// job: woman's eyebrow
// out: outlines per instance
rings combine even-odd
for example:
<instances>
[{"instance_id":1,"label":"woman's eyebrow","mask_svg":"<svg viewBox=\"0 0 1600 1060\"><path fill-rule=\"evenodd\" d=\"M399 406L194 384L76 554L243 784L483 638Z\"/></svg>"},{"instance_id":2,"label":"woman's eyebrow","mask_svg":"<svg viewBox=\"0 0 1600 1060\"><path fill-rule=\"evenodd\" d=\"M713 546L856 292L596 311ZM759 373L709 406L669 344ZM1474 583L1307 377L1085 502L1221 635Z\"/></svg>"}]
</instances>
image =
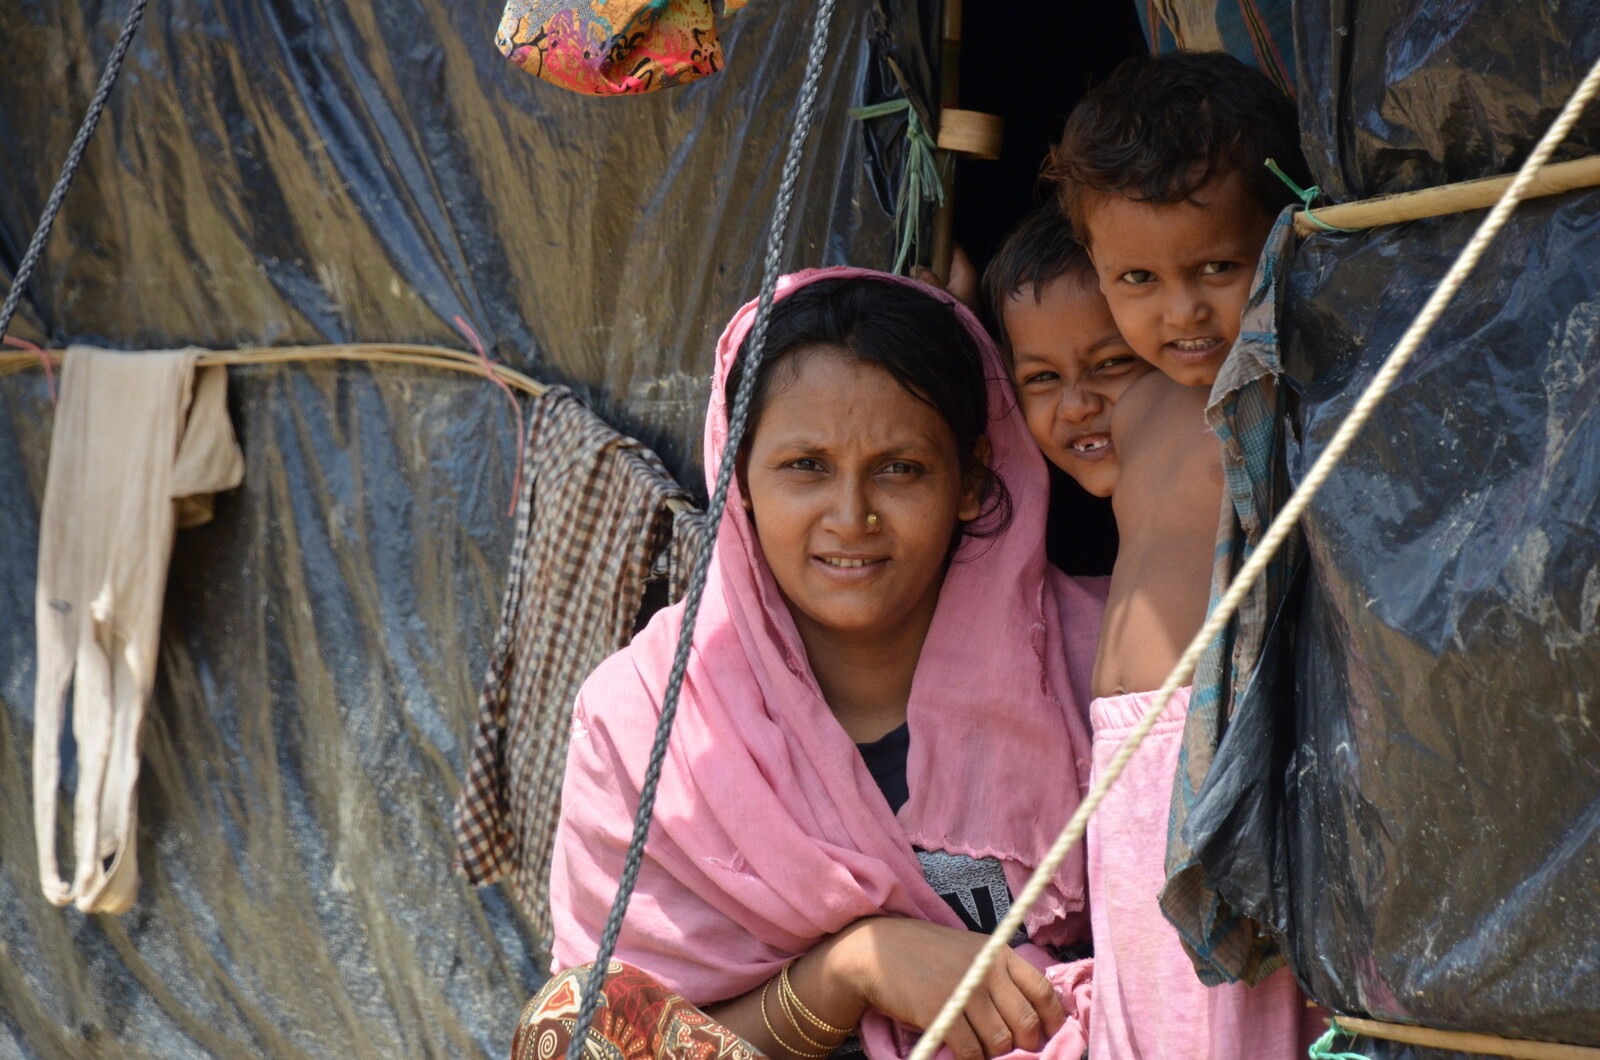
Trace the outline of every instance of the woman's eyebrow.
<instances>
[{"instance_id":1,"label":"woman's eyebrow","mask_svg":"<svg viewBox=\"0 0 1600 1060\"><path fill-rule=\"evenodd\" d=\"M894 443L870 450L869 455L873 460L899 456L914 455L923 458L938 454L940 449L936 440L919 436L914 440ZM824 442L803 436L792 439L777 438L772 444L772 451L775 455L787 458L797 456L829 456L833 451Z\"/></svg>"},{"instance_id":2,"label":"woman's eyebrow","mask_svg":"<svg viewBox=\"0 0 1600 1060\"><path fill-rule=\"evenodd\" d=\"M806 455L817 455L826 452L826 447L822 442L807 438L780 438L772 442L772 448L789 452L797 452Z\"/></svg>"}]
</instances>

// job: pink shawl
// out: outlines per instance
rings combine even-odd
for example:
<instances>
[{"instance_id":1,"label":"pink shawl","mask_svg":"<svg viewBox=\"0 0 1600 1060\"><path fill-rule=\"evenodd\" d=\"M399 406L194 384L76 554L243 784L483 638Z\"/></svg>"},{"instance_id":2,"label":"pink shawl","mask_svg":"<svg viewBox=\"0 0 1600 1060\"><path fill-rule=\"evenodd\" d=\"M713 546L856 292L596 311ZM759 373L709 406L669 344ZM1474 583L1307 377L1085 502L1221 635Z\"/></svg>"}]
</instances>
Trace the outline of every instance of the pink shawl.
<instances>
[{"instance_id":1,"label":"pink shawl","mask_svg":"<svg viewBox=\"0 0 1600 1060\"><path fill-rule=\"evenodd\" d=\"M912 847L999 859L1015 894L1075 808L1089 776L1088 687L1100 617L1101 597L1048 567L1043 553L1048 479L992 345L970 312L954 306L982 350L987 370L994 468L1007 484L1015 507L1010 527L995 538L963 541L946 575L908 703L910 801L893 814L855 747L820 696L800 639L733 486L721 521L643 866L616 953L698 1005L733 997L758 986L785 962L862 917L888 914L962 927L951 908L927 885ZM627 648L604 662L585 683L576 702L550 890L556 971L592 961L616 889L684 611L680 604L661 611ZM1060 945L1087 937L1084 861L1074 853L1025 922L1035 942ZM705 466L714 475L728 435L725 376L756 315L754 301L736 313L718 344L706 429ZM862 1038L878 1060L903 1050L910 1037L870 1012ZM824 278L863 276L916 285L907 279L842 267L805 271L780 281L777 298ZM1054 969L1070 1015L1086 993L1086 967ZM1082 1018L1053 1040L1049 1054L1077 1057ZM1036 947L1021 948L1041 968L1050 960Z\"/></svg>"}]
</instances>

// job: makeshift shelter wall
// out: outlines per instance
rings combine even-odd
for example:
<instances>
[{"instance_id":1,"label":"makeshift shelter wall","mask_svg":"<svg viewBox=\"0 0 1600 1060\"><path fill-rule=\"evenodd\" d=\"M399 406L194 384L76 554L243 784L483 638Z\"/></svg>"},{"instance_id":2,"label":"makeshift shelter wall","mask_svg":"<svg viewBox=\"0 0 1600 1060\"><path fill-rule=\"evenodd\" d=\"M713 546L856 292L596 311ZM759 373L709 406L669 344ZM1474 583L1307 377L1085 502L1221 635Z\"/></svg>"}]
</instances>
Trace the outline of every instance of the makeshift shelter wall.
<instances>
[{"instance_id":1,"label":"makeshift shelter wall","mask_svg":"<svg viewBox=\"0 0 1600 1060\"><path fill-rule=\"evenodd\" d=\"M1288 849L1285 862L1206 861L1229 901L1287 936L1291 963L1310 995L1344 1013L1522 1038L1600 1046L1600 712L1600 595L1600 420L1598 416L1600 191L1527 202L1511 220L1316 499L1302 524L1310 564L1302 595L1286 604L1293 658L1265 658L1244 696L1272 696L1280 740L1238 727L1219 752L1212 775L1264 776L1281 816L1253 810L1228 823L1233 848ZM1500 0L1464 5L1392 0L1298 4L1296 34L1303 136L1314 176L1335 202L1515 171L1600 53L1600 3L1531 6ZM1299 245L1278 327L1295 410L1282 454L1292 481L1302 477L1484 216L1481 211L1351 234L1318 232ZM1592 105L1555 160L1600 150L1600 118ZM1440 1054L1366 1040L1357 1049L1376 1058ZM1274 746L1285 759L1247 762L1242 748Z\"/></svg>"},{"instance_id":2,"label":"makeshift shelter wall","mask_svg":"<svg viewBox=\"0 0 1600 1060\"><path fill-rule=\"evenodd\" d=\"M491 40L500 13L497 1L390 0L373 5L286 0L274 4L182 2L151 7L33 284L23 313L50 342L73 338L140 350L184 343L216 348L344 341L404 341L466 346L452 319L464 317L499 359L534 376L574 385L607 420L653 447L681 478L696 479L710 351L723 324L754 288L799 80L809 12L758 4L723 22L728 68L696 85L634 97L595 99L557 90L503 61ZM846 111L900 93L883 57L892 54L915 93L930 91L932 19L916 1L858 0L840 7L789 234L790 265L887 262L898 153L885 149L904 130L904 117L857 122ZM0 73L0 140L9 161L0 177L0 264L9 278L68 149L125 6L29 1L0 11L0 28L11 52L34 59Z\"/></svg>"},{"instance_id":3,"label":"makeshift shelter wall","mask_svg":"<svg viewBox=\"0 0 1600 1060\"><path fill-rule=\"evenodd\" d=\"M515 422L500 390L461 375L387 366L233 368L229 402L247 461L244 485L219 499L216 522L178 537L139 791L141 899L124 917L88 916L48 905L37 884L31 817L35 549L52 419L45 378L37 369L0 378L0 662L0 1058L503 1055L520 1004L542 978L544 955L498 887L475 892L451 874L450 818L505 575ZM498 3L200 3L152 4L26 302L22 333L54 345L73 339L137 349L358 340L464 343L449 321L460 314L503 360L536 376L574 383L610 421L657 447L680 474L693 479L710 356L720 324L753 292L810 23L806 5L757 4L725 23L728 68L699 84L642 98L596 100L567 95L506 65L491 44ZM890 143L904 121L853 122L846 109L894 90L883 55L925 84L927 20L914 4L841 4L784 262L886 264L892 244ZM25 2L0 9L0 38L29 61L0 68L0 267L15 268L124 11L122 4Z\"/></svg>"}]
</instances>

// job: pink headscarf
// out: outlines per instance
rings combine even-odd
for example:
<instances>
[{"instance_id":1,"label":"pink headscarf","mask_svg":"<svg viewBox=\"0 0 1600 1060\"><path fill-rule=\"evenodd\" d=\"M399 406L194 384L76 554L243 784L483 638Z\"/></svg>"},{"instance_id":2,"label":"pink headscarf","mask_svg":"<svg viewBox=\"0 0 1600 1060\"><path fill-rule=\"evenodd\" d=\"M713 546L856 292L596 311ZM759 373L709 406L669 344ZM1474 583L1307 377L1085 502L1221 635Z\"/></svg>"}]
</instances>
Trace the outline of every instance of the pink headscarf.
<instances>
[{"instance_id":1,"label":"pink headscarf","mask_svg":"<svg viewBox=\"0 0 1600 1060\"><path fill-rule=\"evenodd\" d=\"M720 525L643 865L615 956L648 972L692 1002L703 1005L747 992L824 939L863 917L894 914L962 928L951 908L926 883L913 847L998 859L1015 894L1074 810L1089 775L1088 690L1102 599L1048 566L1043 553L1048 479L992 344L971 314L944 293L904 278L841 266L802 272L780 280L777 299L819 280L864 276L914 286L953 306L982 351L988 379L992 465L1010 490L1014 508L1010 527L993 538L963 541L948 569L908 701L910 801L893 814L854 745L822 699L798 634L733 484ZM622 865L684 611L681 604L660 611L628 648L605 661L585 683L576 705L550 889L556 971L593 961ZM1080 852L1069 858L1025 921L1030 937L1042 944L1066 944L1087 937L1084 863ZM719 341L706 426L705 467L717 468L728 436L724 380L757 311L755 301L738 311ZM862 1036L875 1058L900 1053L908 1038L871 1012ZM1052 973L1071 1014L1084 995L1084 968ZM1032 946L1023 953L1043 968L1049 958Z\"/></svg>"}]
</instances>

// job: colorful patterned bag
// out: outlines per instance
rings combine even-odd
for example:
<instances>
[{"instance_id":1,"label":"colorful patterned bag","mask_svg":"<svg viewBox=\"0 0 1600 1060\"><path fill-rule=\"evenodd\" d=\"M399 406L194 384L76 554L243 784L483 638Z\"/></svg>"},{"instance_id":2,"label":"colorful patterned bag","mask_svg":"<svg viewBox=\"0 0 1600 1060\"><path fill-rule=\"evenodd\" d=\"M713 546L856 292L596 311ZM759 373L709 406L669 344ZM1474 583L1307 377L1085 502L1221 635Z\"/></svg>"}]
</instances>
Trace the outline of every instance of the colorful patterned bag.
<instances>
[{"instance_id":1,"label":"colorful patterned bag","mask_svg":"<svg viewBox=\"0 0 1600 1060\"><path fill-rule=\"evenodd\" d=\"M510 61L532 75L574 92L597 95L635 94L681 85L716 72L722 65L722 47L717 34L711 0L507 0L495 43ZM724 0L724 11L738 10L746 0Z\"/></svg>"}]
</instances>

